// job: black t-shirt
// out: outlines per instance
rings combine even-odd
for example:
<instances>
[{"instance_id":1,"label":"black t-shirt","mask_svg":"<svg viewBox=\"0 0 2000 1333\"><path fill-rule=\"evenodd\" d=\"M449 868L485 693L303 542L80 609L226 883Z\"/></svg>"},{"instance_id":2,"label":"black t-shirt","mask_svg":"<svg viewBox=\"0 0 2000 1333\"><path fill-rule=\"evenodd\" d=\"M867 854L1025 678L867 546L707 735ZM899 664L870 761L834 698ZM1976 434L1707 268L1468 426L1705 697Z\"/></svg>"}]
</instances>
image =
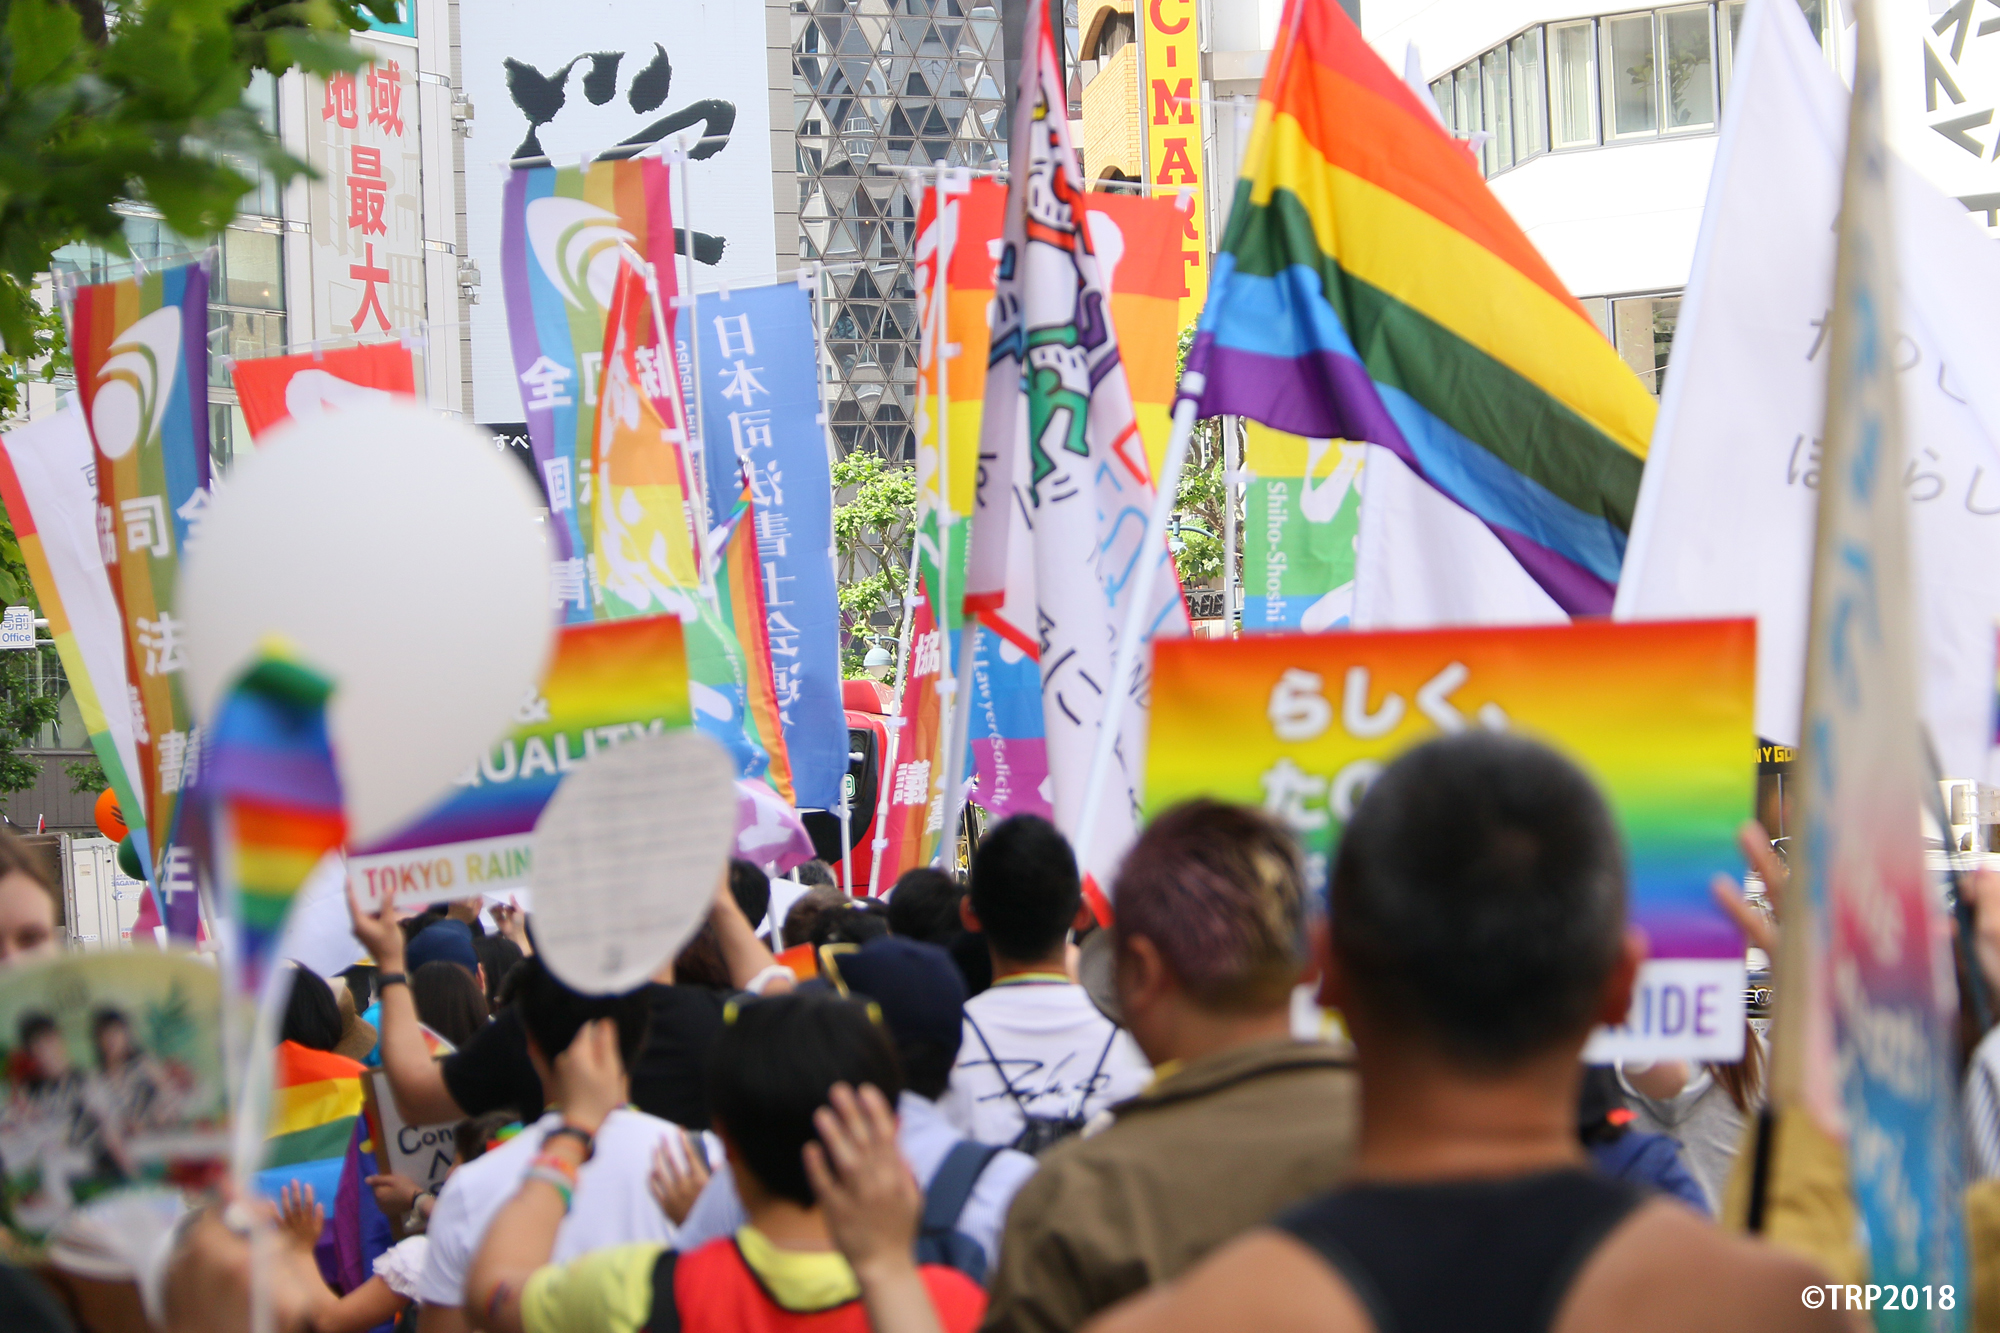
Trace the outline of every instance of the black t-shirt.
<instances>
[{"instance_id":1,"label":"black t-shirt","mask_svg":"<svg viewBox=\"0 0 2000 1333\"><path fill-rule=\"evenodd\" d=\"M724 993L700 987L656 985L646 987L650 1015L646 1039L631 1074L632 1102L638 1109L693 1130L709 1127L705 1074L708 1049L723 1027ZM525 1121L539 1117L545 1106L543 1091L528 1054L525 1029L515 1005L507 1006L463 1048L442 1060L442 1075L448 1093L469 1118L497 1110L511 1110Z\"/></svg>"}]
</instances>

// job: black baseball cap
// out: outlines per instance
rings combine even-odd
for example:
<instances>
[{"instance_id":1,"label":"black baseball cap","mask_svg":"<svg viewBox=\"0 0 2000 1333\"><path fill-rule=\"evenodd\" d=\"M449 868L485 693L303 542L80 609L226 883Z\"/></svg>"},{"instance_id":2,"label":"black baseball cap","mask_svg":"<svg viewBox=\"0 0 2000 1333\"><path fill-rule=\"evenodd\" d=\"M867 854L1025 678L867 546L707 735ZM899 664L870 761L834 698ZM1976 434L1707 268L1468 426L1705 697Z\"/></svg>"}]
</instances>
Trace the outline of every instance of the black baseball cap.
<instances>
[{"instance_id":1,"label":"black baseball cap","mask_svg":"<svg viewBox=\"0 0 2000 1333\"><path fill-rule=\"evenodd\" d=\"M938 946L901 937L884 936L855 949L831 946L822 953L823 967L831 974L828 978L843 993L873 1000L899 1046L923 1043L954 1052L962 1040L962 1013L967 994L963 977L947 951Z\"/></svg>"}]
</instances>

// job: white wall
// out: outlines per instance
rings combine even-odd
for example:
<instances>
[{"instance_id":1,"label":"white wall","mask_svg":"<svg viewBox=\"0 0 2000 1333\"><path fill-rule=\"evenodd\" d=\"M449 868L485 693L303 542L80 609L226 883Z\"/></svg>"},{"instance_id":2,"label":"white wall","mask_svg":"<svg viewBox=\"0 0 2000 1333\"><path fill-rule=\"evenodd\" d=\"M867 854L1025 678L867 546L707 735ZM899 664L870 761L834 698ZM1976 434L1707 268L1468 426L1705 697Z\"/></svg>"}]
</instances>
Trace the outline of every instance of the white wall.
<instances>
[{"instance_id":1,"label":"white wall","mask_svg":"<svg viewBox=\"0 0 2000 1333\"><path fill-rule=\"evenodd\" d=\"M1545 155L1492 179L1490 185L1573 294L1609 295L1679 288L1687 280L1717 140L1710 136Z\"/></svg>"}]
</instances>

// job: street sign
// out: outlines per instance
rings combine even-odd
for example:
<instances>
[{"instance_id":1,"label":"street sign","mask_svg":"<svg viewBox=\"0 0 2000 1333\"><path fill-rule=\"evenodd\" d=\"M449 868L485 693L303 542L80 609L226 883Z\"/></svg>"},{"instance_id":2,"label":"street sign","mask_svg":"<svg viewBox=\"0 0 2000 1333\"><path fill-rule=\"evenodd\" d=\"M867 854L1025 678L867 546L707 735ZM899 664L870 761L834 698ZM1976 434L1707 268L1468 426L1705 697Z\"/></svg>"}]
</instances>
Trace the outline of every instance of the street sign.
<instances>
[{"instance_id":1,"label":"street sign","mask_svg":"<svg viewBox=\"0 0 2000 1333\"><path fill-rule=\"evenodd\" d=\"M35 616L33 608L26 606L8 606L0 620L0 650L29 650L36 646Z\"/></svg>"}]
</instances>

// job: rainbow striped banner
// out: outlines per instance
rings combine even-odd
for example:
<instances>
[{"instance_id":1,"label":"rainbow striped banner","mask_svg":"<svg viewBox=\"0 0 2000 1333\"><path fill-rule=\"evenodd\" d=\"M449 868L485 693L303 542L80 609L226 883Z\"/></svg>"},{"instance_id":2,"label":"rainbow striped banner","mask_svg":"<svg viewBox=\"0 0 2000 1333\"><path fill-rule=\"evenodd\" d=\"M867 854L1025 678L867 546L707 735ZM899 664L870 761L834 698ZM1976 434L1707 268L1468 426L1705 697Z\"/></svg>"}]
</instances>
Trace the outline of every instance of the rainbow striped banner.
<instances>
[{"instance_id":1,"label":"rainbow striped banner","mask_svg":"<svg viewBox=\"0 0 2000 1333\"><path fill-rule=\"evenodd\" d=\"M261 996L295 895L321 859L344 844L347 828L324 708L333 688L331 681L278 650L267 650L224 700L211 725L200 799L208 803L218 826L215 840L239 995Z\"/></svg>"},{"instance_id":2,"label":"rainbow striped banner","mask_svg":"<svg viewBox=\"0 0 2000 1333\"><path fill-rule=\"evenodd\" d=\"M742 650L747 690L745 725L770 759L764 778L789 806L798 804L787 743L783 729L768 622L762 560L759 556L752 489L746 482L719 535L721 557L716 566L717 596L722 613Z\"/></svg>"},{"instance_id":3,"label":"rainbow striped banner","mask_svg":"<svg viewBox=\"0 0 2000 1333\"><path fill-rule=\"evenodd\" d=\"M1393 450L1416 473L1483 521L1552 598L1571 614L1605 614L1611 609L1657 405L1487 187L1468 155L1370 47L1339 7L1320 0L1288 0L1262 89L1241 179L1182 387L1204 416L1237 413L1298 436L1366 441Z\"/></svg>"},{"instance_id":4,"label":"rainbow striped banner","mask_svg":"<svg viewBox=\"0 0 2000 1333\"><path fill-rule=\"evenodd\" d=\"M275 1199L285 1185L294 1181L312 1186L319 1202L333 1215L344 1163L365 1102L364 1067L350 1058L284 1041L276 1050L270 1113L261 1165L255 1179L258 1194Z\"/></svg>"},{"instance_id":5,"label":"rainbow striped banner","mask_svg":"<svg viewBox=\"0 0 2000 1333\"><path fill-rule=\"evenodd\" d=\"M1710 897L1713 876L1741 871L1735 831L1753 811L1755 621L1746 619L1338 634L1265 634L1230 640L1164 640L1156 649L1145 803L1148 818L1179 802L1203 795L1264 807L1295 831L1321 883L1345 821L1373 777L1399 752L1440 734L1482 726L1525 732L1564 751L1598 781L1626 838L1632 922L1649 937L1650 955L1627 1027L1600 1032L1588 1057L1739 1059L1744 1030L1742 937Z\"/></svg>"},{"instance_id":6,"label":"rainbow striped banner","mask_svg":"<svg viewBox=\"0 0 2000 1333\"><path fill-rule=\"evenodd\" d=\"M177 570L209 498L210 466L207 403L207 272L199 262L75 290L71 300L69 330L81 401L95 446L98 501L96 533L122 619L139 788L155 867L160 867L182 790L194 783L200 740L184 690L184 627L176 611Z\"/></svg>"},{"instance_id":7,"label":"rainbow striped banner","mask_svg":"<svg viewBox=\"0 0 2000 1333\"><path fill-rule=\"evenodd\" d=\"M564 626L538 694L524 704L509 735L465 771L453 795L400 833L349 854L349 879L364 904L373 905L392 892L399 902L414 903L529 887L533 826L563 776L601 750L637 736L690 725L689 672L682 622L675 616L655 616Z\"/></svg>"},{"instance_id":8,"label":"rainbow striped banner","mask_svg":"<svg viewBox=\"0 0 2000 1333\"><path fill-rule=\"evenodd\" d=\"M675 239L669 202L669 167L655 158L512 170L505 192L501 260L510 339L533 453L542 477L558 543L555 586L561 608L571 623L592 619L597 596L587 557L595 541L595 496L591 483L599 389L609 310L626 246L653 264L665 298L673 296ZM670 365L656 372L673 379Z\"/></svg>"}]
</instances>

